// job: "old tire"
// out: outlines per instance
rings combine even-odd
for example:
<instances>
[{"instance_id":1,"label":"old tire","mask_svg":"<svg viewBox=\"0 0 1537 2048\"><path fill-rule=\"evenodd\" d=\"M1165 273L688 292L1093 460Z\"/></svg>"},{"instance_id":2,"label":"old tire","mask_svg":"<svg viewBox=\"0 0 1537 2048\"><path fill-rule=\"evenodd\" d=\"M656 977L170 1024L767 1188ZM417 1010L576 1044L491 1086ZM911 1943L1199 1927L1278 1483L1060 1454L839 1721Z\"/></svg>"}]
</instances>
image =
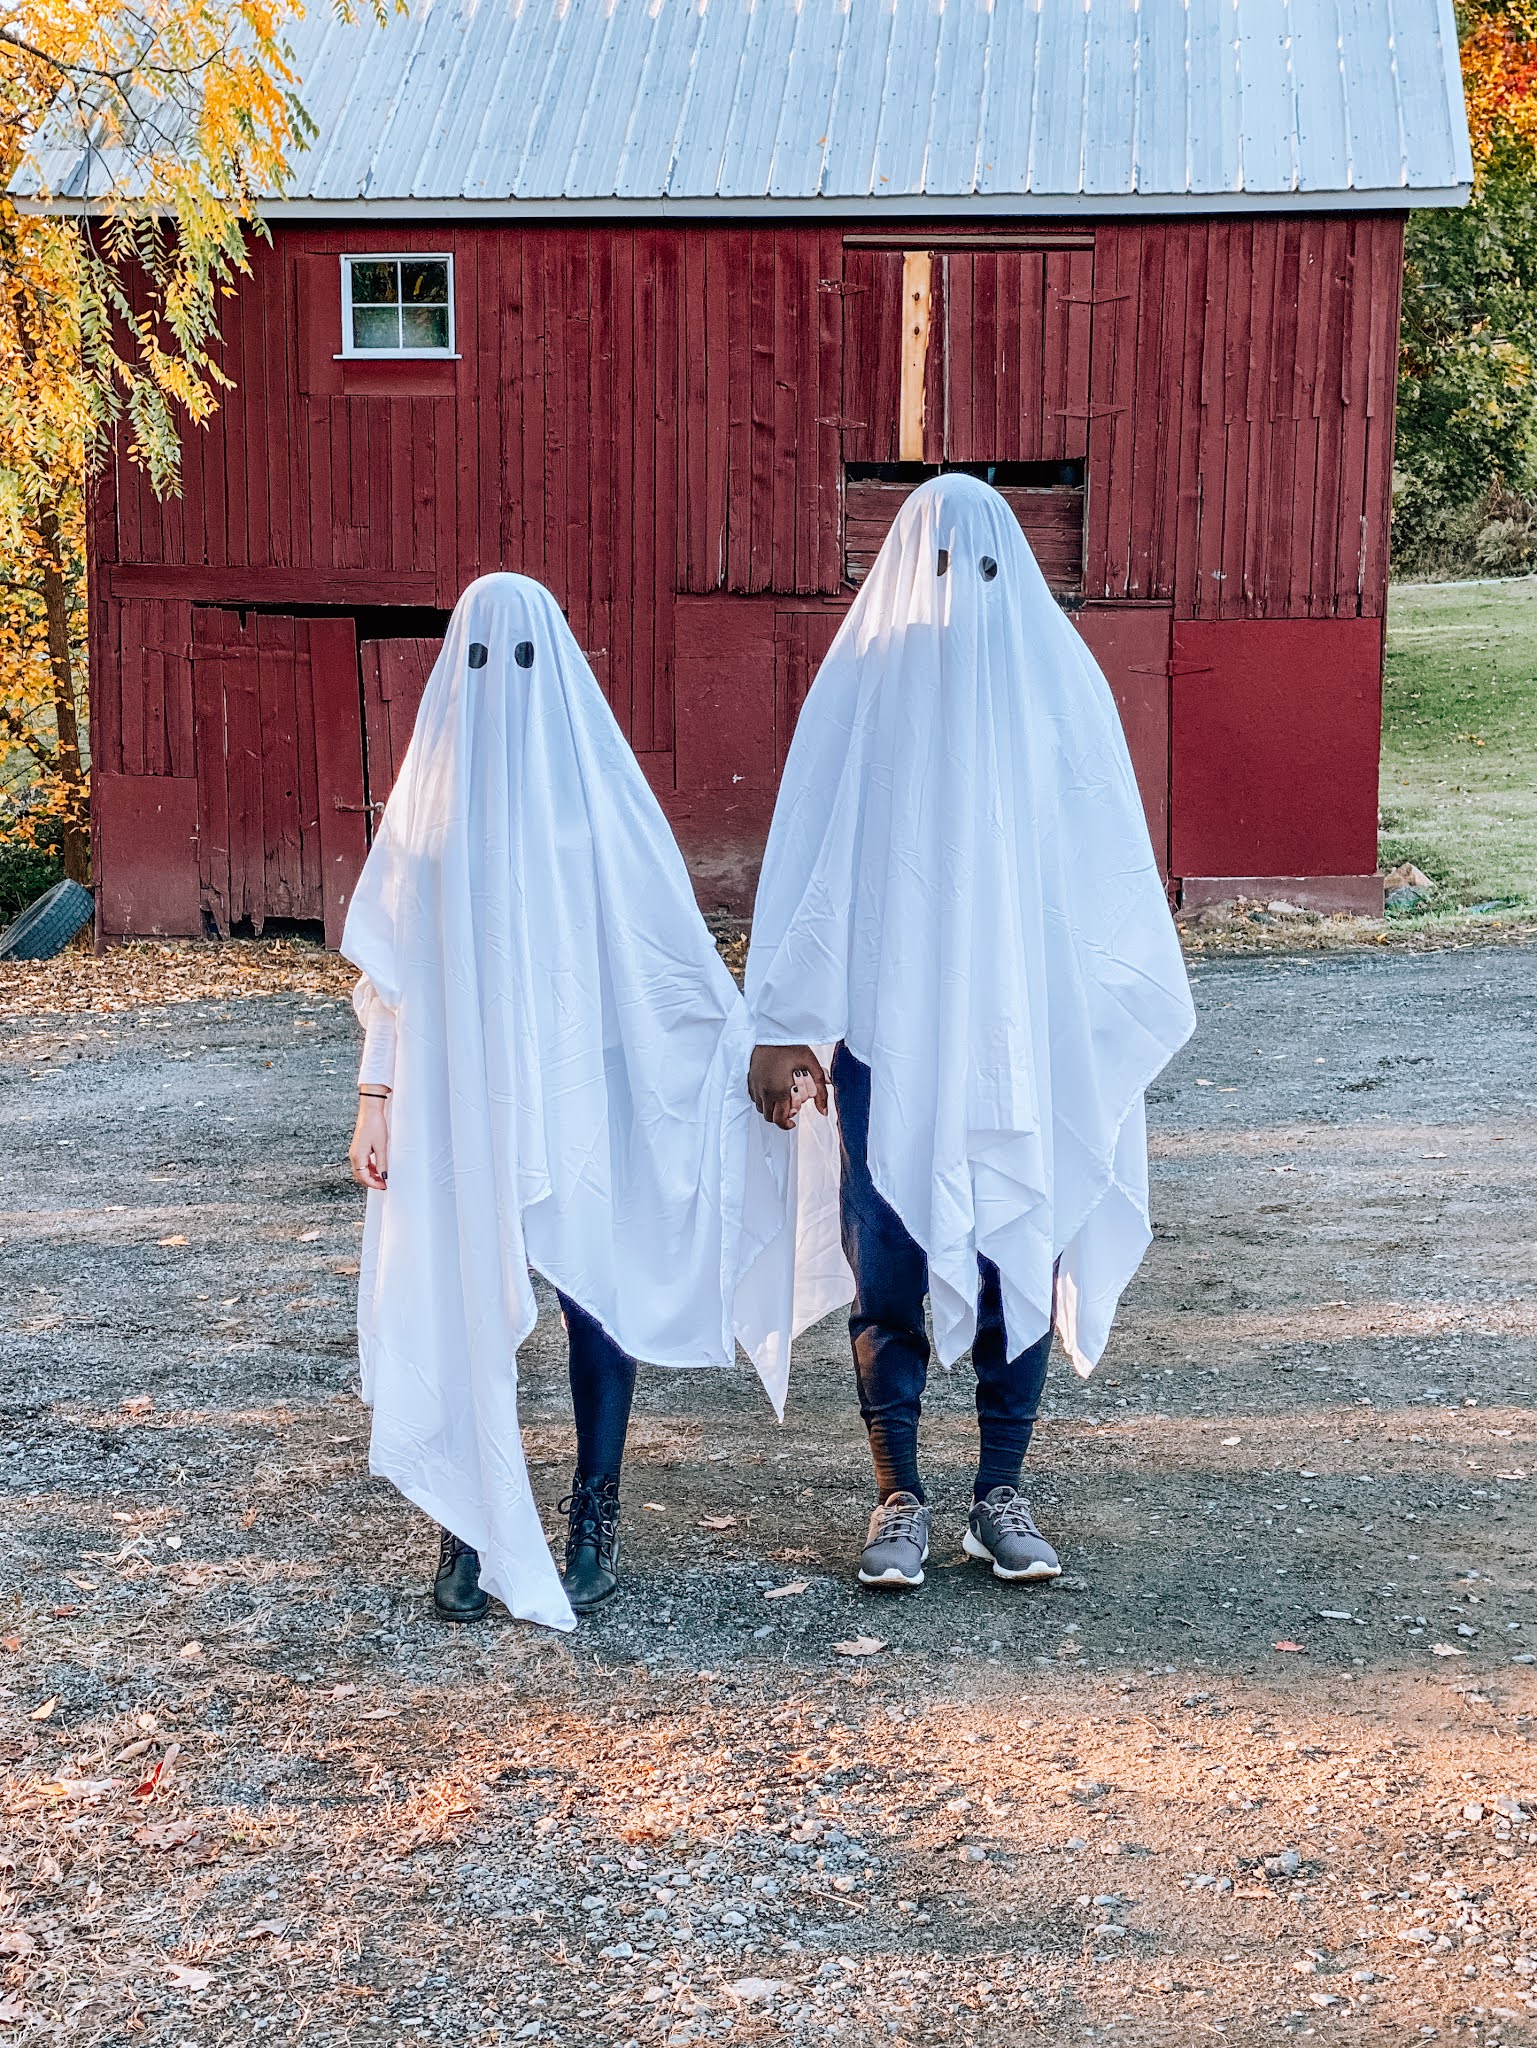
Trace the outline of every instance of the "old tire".
<instances>
[{"instance_id":1,"label":"old tire","mask_svg":"<svg viewBox=\"0 0 1537 2048\"><path fill-rule=\"evenodd\" d=\"M55 956L94 916L94 900L90 891L69 878L54 885L28 907L0 935L0 960L46 960Z\"/></svg>"}]
</instances>

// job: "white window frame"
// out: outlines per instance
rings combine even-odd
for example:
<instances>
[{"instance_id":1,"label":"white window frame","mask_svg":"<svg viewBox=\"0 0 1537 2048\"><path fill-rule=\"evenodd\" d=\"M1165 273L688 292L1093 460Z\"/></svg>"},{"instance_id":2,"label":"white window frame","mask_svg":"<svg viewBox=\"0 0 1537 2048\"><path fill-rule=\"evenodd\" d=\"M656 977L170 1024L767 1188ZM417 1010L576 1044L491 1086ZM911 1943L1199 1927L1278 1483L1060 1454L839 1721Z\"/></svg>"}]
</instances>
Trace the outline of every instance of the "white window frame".
<instances>
[{"instance_id":1,"label":"white window frame","mask_svg":"<svg viewBox=\"0 0 1537 2048\"><path fill-rule=\"evenodd\" d=\"M382 250L377 252L343 252L340 257L342 346L336 360L363 361L389 361L412 360L444 361L460 359L456 347L454 256L449 251ZM359 348L353 345L352 301L350 271L352 265L373 262L389 263L440 262L447 266L448 345L444 348Z\"/></svg>"}]
</instances>

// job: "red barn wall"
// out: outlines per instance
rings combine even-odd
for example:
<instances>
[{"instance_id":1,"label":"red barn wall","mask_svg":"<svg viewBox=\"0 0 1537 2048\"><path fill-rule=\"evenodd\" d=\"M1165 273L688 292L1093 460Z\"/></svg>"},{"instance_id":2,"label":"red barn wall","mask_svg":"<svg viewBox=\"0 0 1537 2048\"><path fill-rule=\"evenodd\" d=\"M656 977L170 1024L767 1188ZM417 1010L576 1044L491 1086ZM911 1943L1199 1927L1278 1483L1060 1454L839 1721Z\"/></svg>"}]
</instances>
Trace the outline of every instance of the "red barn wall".
<instances>
[{"instance_id":1,"label":"red barn wall","mask_svg":"<svg viewBox=\"0 0 1537 2048\"><path fill-rule=\"evenodd\" d=\"M832 227L607 226L279 229L228 308L222 361L236 383L210 427L187 435L182 497L160 503L120 455L92 494L93 708L103 929L185 928L190 901L221 926L266 900L205 845L218 788L249 790L248 834L281 817L269 914L341 918L346 899L320 848L383 789L354 790L350 748L329 743L327 717L352 718L331 638L323 663L300 628L312 612L370 616L357 638L422 635L420 609L448 610L471 577L496 567L524 570L553 588L694 859L704 892L742 897L798 702L844 603L843 465L897 459L902 249ZM1083 625L1126 705L1155 834L1177 877L1365 874L1374 864L1376 678L1384 600L1402 225L1398 216L1345 215L1125 223L1042 234L1058 246L994 248L997 235L915 229L899 242L935 248L923 455L930 461L1084 462ZM457 362L341 362L339 252L383 248L454 254ZM201 759L223 728L207 712L250 628L239 607L279 615L249 645L292 649L297 689L320 661L330 711L256 722L254 775ZM198 831L163 831L164 887L156 904L143 820L181 819L199 789ZM358 687L396 670L363 653ZM1275 621L1317 622L1309 634L1269 637ZM325 786L327 744L347 788Z\"/></svg>"}]
</instances>

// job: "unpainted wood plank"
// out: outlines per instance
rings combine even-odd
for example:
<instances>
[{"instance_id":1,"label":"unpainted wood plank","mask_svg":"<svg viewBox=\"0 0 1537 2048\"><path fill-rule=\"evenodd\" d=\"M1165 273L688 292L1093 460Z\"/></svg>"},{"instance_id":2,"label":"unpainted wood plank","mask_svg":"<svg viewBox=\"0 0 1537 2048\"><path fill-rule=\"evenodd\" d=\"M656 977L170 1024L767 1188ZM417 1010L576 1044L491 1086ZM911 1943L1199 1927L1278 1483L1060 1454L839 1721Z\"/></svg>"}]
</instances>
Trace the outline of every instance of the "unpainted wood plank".
<instances>
[{"instance_id":1,"label":"unpainted wood plank","mask_svg":"<svg viewBox=\"0 0 1537 2048\"><path fill-rule=\"evenodd\" d=\"M898 405L898 462L919 464L923 462L928 390L928 345L934 260L927 250L907 250L902 257L902 391ZM969 349L962 354L969 368ZM938 424L943 437L945 421Z\"/></svg>"}]
</instances>

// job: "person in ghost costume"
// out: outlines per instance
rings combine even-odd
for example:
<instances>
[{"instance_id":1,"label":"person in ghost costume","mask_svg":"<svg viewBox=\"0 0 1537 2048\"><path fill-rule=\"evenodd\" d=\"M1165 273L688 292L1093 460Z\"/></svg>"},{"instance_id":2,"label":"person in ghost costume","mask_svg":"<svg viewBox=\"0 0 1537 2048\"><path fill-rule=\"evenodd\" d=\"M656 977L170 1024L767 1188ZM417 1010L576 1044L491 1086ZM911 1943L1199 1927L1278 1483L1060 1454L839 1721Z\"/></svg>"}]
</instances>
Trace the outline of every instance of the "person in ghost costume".
<instances>
[{"instance_id":1,"label":"person in ghost costume","mask_svg":"<svg viewBox=\"0 0 1537 2048\"><path fill-rule=\"evenodd\" d=\"M1103 675L1049 592L1009 505L980 479L944 473L907 499L807 696L788 755L759 882L745 983L757 1039L748 1086L762 1115L787 1129L796 1123L795 1075L809 1074L819 1111L836 1105L837 1154L808 1112L798 1116L800 1241L825 1241L827 1211L838 1212L858 1395L872 1451L878 1497L858 1575L867 1586L921 1585L932 1516L918 1469L918 1428L929 1359L924 1294L944 1364L972 1351L981 1442L963 1549L1007 1580L1050 1579L1061 1569L1019 1489L1055 1326L1076 1370L1086 1375L1102 1355L1118 1300L1150 1241L1143 1091L1194 1028L1189 987L1117 713ZM786 1332L804 1326L800 1302L760 1315Z\"/></svg>"},{"instance_id":2,"label":"person in ghost costume","mask_svg":"<svg viewBox=\"0 0 1537 2048\"><path fill-rule=\"evenodd\" d=\"M518 1616L564 1629L617 1586L620 1467L638 1360L675 1368L734 1363L730 1300L738 1266L752 1261L742 1239L743 1186L760 1128L741 1085L753 1043L745 1006L707 931L668 825L553 596L524 576L496 573L471 584L456 607L346 921L342 950L361 972L354 1003L366 1031L352 1169L369 1190L358 1301L363 1394L373 1407L370 1465L443 1526L435 1599L445 1619L474 1620L494 1593ZM518 1424L516 1352L537 1320L530 1266L555 1286L567 1324L579 1455L567 1511L566 1577L557 1574L529 1487ZM756 1206L773 1221L772 1179Z\"/></svg>"}]
</instances>

